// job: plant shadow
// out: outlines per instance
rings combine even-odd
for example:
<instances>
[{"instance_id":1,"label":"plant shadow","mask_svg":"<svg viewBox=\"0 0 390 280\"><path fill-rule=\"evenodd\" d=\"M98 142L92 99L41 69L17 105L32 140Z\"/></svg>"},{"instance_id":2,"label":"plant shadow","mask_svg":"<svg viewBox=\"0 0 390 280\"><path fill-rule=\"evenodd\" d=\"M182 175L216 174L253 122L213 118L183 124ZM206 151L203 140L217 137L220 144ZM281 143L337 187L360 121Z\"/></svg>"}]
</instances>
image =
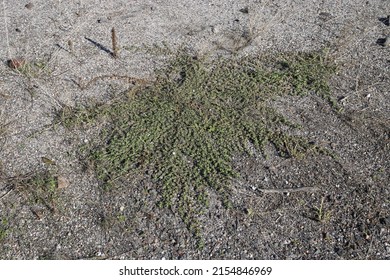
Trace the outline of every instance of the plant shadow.
<instances>
[{"instance_id":1,"label":"plant shadow","mask_svg":"<svg viewBox=\"0 0 390 280\"><path fill-rule=\"evenodd\" d=\"M114 55L114 53L110 50L101 44L87 37L84 38L87 40L97 47L101 50L111 55Z\"/></svg>"},{"instance_id":2,"label":"plant shadow","mask_svg":"<svg viewBox=\"0 0 390 280\"><path fill-rule=\"evenodd\" d=\"M382 17L378 18L378 20L387 26L390 26L390 16L386 16L388 17Z\"/></svg>"}]
</instances>

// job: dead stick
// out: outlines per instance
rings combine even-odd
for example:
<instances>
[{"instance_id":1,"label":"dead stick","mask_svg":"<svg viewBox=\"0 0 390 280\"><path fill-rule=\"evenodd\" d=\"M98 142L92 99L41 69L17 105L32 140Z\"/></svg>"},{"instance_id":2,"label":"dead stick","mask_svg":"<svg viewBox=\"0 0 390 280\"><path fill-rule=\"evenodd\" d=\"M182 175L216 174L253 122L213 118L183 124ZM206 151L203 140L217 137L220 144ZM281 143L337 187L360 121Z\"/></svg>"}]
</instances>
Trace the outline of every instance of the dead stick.
<instances>
[{"instance_id":1,"label":"dead stick","mask_svg":"<svg viewBox=\"0 0 390 280\"><path fill-rule=\"evenodd\" d=\"M115 59L116 58L118 57L118 53L117 38L115 28L113 27L111 31L112 47L112 55Z\"/></svg>"}]
</instances>

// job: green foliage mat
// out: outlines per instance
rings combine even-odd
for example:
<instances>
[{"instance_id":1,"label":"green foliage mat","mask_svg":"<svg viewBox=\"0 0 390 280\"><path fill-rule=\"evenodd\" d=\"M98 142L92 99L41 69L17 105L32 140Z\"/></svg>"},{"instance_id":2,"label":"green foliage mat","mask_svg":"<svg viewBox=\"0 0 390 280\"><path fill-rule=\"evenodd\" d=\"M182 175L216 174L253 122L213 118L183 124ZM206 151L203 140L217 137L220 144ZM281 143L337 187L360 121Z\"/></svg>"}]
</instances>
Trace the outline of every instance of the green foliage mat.
<instances>
[{"instance_id":1,"label":"green foliage mat","mask_svg":"<svg viewBox=\"0 0 390 280\"><path fill-rule=\"evenodd\" d=\"M62 122L66 125L89 123L104 120L108 123L101 131L99 140L87 147L89 161L93 163L96 174L104 186L115 186L130 173L141 169L150 171L162 198L159 204L177 211L189 229L197 236L201 236L200 225L197 217L207 208L209 191L215 191L225 204L229 205L229 180L240 175L232 168L232 156L244 153L250 155L253 148L262 153L266 144L271 143L282 157L303 156L307 151L321 152L320 148L311 144L306 139L286 134L287 128L298 128L271 107L269 101L284 95L303 95L309 93L316 93L331 102L327 80L334 70L325 60L323 54L290 54L286 55L214 60L212 63L180 53L167 67L157 73L157 79L151 86L135 89L126 98L108 105L96 105L86 109L65 110L62 115Z\"/></svg>"}]
</instances>

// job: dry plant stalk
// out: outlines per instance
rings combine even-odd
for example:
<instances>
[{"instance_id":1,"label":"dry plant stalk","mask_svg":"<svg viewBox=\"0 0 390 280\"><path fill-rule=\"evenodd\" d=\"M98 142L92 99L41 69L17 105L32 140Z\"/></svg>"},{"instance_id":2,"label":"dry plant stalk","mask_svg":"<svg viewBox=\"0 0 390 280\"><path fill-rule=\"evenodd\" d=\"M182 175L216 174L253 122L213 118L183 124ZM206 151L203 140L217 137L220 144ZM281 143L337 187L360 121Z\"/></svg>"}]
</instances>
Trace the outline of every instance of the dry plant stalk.
<instances>
[{"instance_id":1,"label":"dry plant stalk","mask_svg":"<svg viewBox=\"0 0 390 280\"><path fill-rule=\"evenodd\" d=\"M111 31L112 47L112 55L115 59L116 58L118 57L118 53L117 38L115 28L113 27Z\"/></svg>"}]
</instances>

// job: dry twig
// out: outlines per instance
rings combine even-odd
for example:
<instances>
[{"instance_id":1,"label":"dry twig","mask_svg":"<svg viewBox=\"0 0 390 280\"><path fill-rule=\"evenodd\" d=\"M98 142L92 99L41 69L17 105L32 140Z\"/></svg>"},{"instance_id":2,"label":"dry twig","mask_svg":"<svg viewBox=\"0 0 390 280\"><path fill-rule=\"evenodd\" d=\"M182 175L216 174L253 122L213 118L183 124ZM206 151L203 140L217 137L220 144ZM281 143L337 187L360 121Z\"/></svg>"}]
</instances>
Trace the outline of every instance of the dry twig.
<instances>
[{"instance_id":1,"label":"dry twig","mask_svg":"<svg viewBox=\"0 0 390 280\"><path fill-rule=\"evenodd\" d=\"M115 59L116 58L118 57L118 53L117 38L116 32L114 26L111 31L112 47L112 55Z\"/></svg>"}]
</instances>

